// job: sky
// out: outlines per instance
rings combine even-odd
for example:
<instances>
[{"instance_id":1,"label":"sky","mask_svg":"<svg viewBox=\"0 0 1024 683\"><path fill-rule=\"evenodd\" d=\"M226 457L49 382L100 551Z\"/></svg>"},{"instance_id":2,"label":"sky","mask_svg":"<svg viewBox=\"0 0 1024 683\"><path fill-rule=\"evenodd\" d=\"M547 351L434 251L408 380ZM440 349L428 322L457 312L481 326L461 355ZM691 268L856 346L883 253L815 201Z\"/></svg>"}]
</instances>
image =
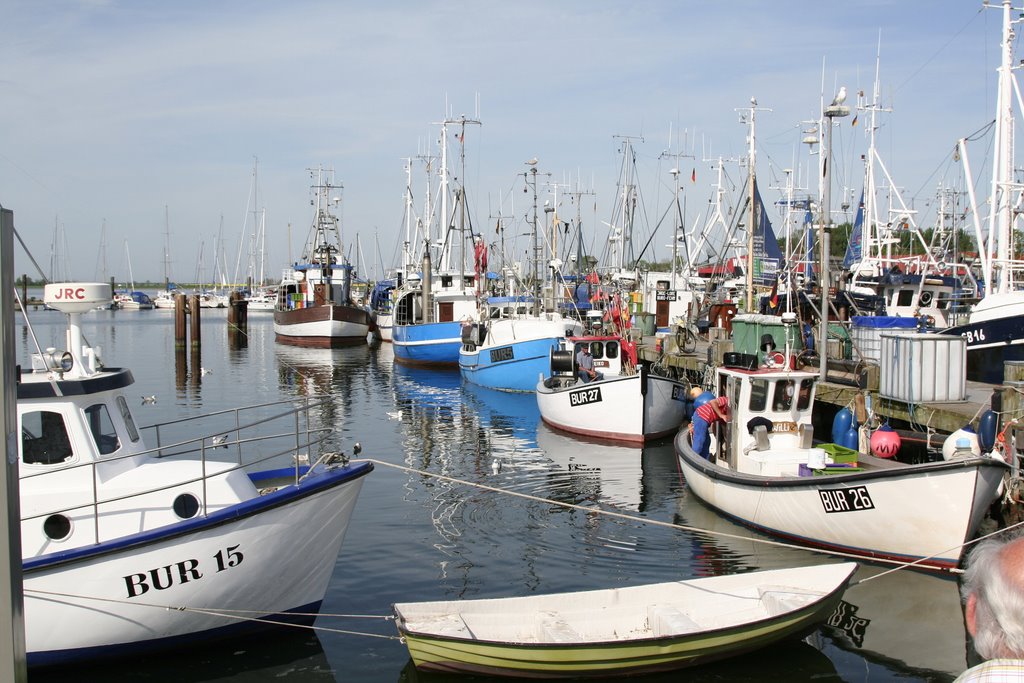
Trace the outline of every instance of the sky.
<instances>
[{"instance_id":1,"label":"sky","mask_svg":"<svg viewBox=\"0 0 1024 683\"><path fill-rule=\"evenodd\" d=\"M672 227L659 222L679 188L690 230L706 217L720 158L731 195L741 191L749 130L737 112L757 98L756 168L765 201L776 201L787 168L802 188L818 183L803 131L842 85L860 123L840 120L833 133L833 206L860 191L867 119L855 109L858 89L871 98L878 59L881 97L877 147L887 169L924 226L938 187L964 181L952 153L957 140L980 131L993 119L1002 14L977 0L861 0L857 2L593 0L492 2L396 1L0 0L5 31L0 46L0 205L14 211L16 229L36 263L52 279L163 280L167 260L171 281L211 281L218 261L230 279L245 277L257 210L265 217L265 275L273 279L300 254L312 217L309 168L330 167L342 189L340 215L343 237L365 278L396 265L404 238L405 159L435 152L440 120L465 116L482 122L465 129L465 183L470 227L493 243L498 215L506 218L506 235L524 232L533 194L524 191L527 160L537 158L539 200L554 202L561 216L577 215L570 191L583 192L578 208L588 252L601 255L615 212L624 140L635 150L642 210L653 259L667 259ZM40 275L20 245L15 254L16 274ZM413 193L422 204L423 165L413 162ZM989 151L980 146L971 162L977 177Z\"/></svg>"}]
</instances>

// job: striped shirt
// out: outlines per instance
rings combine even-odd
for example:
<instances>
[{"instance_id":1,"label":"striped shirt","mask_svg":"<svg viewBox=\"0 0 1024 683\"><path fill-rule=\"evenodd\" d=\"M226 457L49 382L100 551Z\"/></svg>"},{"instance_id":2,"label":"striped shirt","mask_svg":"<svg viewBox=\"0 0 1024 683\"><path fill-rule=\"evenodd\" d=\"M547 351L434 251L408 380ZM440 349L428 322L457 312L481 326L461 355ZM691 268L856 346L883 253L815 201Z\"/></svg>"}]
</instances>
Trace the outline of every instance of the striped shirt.
<instances>
[{"instance_id":1,"label":"striped shirt","mask_svg":"<svg viewBox=\"0 0 1024 683\"><path fill-rule=\"evenodd\" d=\"M707 402L698 407L694 410L694 414L702 419L710 425L720 419L717 413L714 411L713 404L717 404L723 413L727 412L729 403L728 398L724 396L720 396Z\"/></svg>"}]
</instances>

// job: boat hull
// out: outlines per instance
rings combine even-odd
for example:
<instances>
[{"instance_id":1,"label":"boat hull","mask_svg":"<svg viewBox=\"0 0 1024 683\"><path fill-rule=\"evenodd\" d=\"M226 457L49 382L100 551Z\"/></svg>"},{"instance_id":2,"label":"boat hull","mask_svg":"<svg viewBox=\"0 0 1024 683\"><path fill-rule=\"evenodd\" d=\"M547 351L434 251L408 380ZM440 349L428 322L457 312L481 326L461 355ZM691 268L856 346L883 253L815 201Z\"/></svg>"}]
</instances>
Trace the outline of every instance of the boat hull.
<instances>
[{"instance_id":1,"label":"boat hull","mask_svg":"<svg viewBox=\"0 0 1024 683\"><path fill-rule=\"evenodd\" d=\"M395 605L399 628L416 667L423 670L533 678L562 678L627 676L683 668L748 652L785 639L803 636L829 617L837 606L856 565L844 564L743 574L670 583L547 596ZM760 575L767 577L763 588L776 581L770 591L800 596L795 603L775 611L755 605L761 590L749 584ZM787 571L803 577L795 593L788 593ZM683 612L708 623L707 627L690 621ZM728 617L716 611L716 605L732 611ZM817 584L811 576L828 576Z\"/></svg>"},{"instance_id":2,"label":"boat hull","mask_svg":"<svg viewBox=\"0 0 1024 683\"><path fill-rule=\"evenodd\" d=\"M391 329L391 337L396 361L410 365L431 366L456 366L459 362L459 354L462 344L461 323L456 321L428 323L412 325L394 325Z\"/></svg>"},{"instance_id":3,"label":"boat hull","mask_svg":"<svg viewBox=\"0 0 1024 683\"><path fill-rule=\"evenodd\" d=\"M786 538L804 545L854 553L869 558L917 563L922 568L948 569L959 565L962 545L973 537L991 504L1007 469L1003 462L989 458L973 458L824 476L762 476L740 473L712 463L694 453L686 429L675 438L675 452L688 489L709 506L742 523L769 534Z\"/></svg>"},{"instance_id":4,"label":"boat hull","mask_svg":"<svg viewBox=\"0 0 1024 683\"><path fill-rule=\"evenodd\" d=\"M503 319L491 323L483 345L465 344L461 347L458 361L462 377L469 382L492 389L514 392L534 392L538 377L546 378L551 376L549 355L552 350L557 350L562 339L582 332L582 326L578 321L556 318L552 320L544 319Z\"/></svg>"},{"instance_id":5,"label":"boat hull","mask_svg":"<svg viewBox=\"0 0 1024 683\"><path fill-rule=\"evenodd\" d=\"M303 481L209 515L151 531L76 550L39 557L24 562L26 644L29 666L52 665L167 649L189 642L273 627L265 621L312 621L325 593L365 475L373 469L369 462L311 475ZM301 564L285 561L301 555Z\"/></svg>"},{"instance_id":6,"label":"boat hull","mask_svg":"<svg viewBox=\"0 0 1024 683\"><path fill-rule=\"evenodd\" d=\"M999 318L970 323L944 330L942 334L946 335L963 336L966 340L966 380L997 384L1001 384L1004 379L1004 364L1008 361L1024 361L1024 328L1022 328L1020 316L1005 318Z\"/></svg>"},{"instance_id":7,"label":"boat hull","mask_svg":"<svg viewBox=\"0 0 1024 683\"><path fill-rule=\"evenodd\" d=\"M626 442L640 443L674 434L679 428L685 416L686 385L669 378L649 374L643 368L636 375L608 378L597 382L579 383L555 387L547 386L561 378L538 382L536 388L538 407L543 420L555 428L578 434Z\"/></svg>"},{"instance_id":8,"label":"boat hull","mask_svg":"<svg viewBox=\"0 0 1024 683\"><path fill-rule=\"evenodd\" d=\"M326 305L289 310L275 310L274 315L274 324L275 338L277 342L298 346L320 348L330 348L356 345L366 343L370 325L369 315L364 309L354 306Z\"/></svg>"}]
</instances>

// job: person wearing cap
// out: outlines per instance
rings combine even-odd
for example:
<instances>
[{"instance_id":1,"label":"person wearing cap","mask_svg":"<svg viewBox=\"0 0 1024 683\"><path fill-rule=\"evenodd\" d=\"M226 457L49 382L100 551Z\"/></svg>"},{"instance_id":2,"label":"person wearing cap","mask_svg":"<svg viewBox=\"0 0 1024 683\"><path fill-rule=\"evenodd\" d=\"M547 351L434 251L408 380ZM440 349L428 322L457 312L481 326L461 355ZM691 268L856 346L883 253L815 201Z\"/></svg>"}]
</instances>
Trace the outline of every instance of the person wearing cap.
<instances>
[{"instance_id":1,"label":"person wearing cap","mask_svg":"<svg viewBox=\"0 0 1024 683\"><path fill-rule=\"evenodd\" d=\"M961 593L965 608L965 622L974 644L974 649L985 661L967 670L956 679L955 683L1008 682L1024 682L1024 536L1018 534L1010 536L994 536L978 543L968 558L961 587Z\"/></svg>"},{"instance_id":2,"label":"person wearing cap","mask_svg":"<svg viewBox=\"0 0 1024 683\"><path fill-rule=\"evenodd\" d=\"M577 375L581 381L586 382L603 379L603 374L595 369L593 358L590 352L589 344L585 343L581 345L576 357L577 367Z\"/></svg>"},{"instance_id":3,"label":"person wearing cap","mask_svg":"<svg viewBox=\"0 0 1024 683\"><path fill-rule=\"evenodd\" d=\"M691 421L692 433L692 446L694 451L705 459L711 460L709 432L710 426L719 421L724 422L728 421L729 402L727 397L721 396L710 400L694 409ZM691 399L696 399L704 392L701 388L695 387L690 390Z\"/></svg>"}]
</instances>

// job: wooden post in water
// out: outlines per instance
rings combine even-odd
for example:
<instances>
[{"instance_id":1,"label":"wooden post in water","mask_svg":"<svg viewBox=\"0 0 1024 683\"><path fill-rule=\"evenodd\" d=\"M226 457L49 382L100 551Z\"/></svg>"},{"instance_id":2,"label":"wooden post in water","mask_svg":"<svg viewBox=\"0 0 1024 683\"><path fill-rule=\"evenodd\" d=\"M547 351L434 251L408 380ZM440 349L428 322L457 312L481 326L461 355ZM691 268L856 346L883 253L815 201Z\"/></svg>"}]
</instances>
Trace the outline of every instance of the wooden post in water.
<instances>
[{"instance_id":1,"label":"wooden post in water","mask_svg":"<svg viewBox=\"0 0 1024 683\"><path fill-rule=\"evenodd\" d=\"M247 346L247 302L240 292L232 292L229 299L228 324L228 336L229 346L234 349L242 348Z\"/></svg>"},{"instance_id":2,"label":"wooden post in water","mask_svg":"<svg viewBox=\"0 0 1024 683\"><path fill-rule=\"evenodd\" d=\"M190 314L192 319L191 332L191 346L193 351L198 351L201 347L201 323L200 319L201 315L200 311L201 309L199 295L193 294L190 298Z\"/></svg>"},{"instance_id":3,"label":"wooden post in water","mask_svg":"<svg viewBox=\"0 0 1024 683\"><path fill-rule=\"evenodd\" d=\"M183 351L186 346L187 324L187 319L186 298L184 294L179 293L174 296L175 308L174 329L175 349Z\"/></svg>"},{"instance_id":4,"label":"wooden post in water","mask_svg":"<svg viewBox=\"0 0 1024 683\"><path fill-rule=\"evenodd\" d=\"M20 526L20 492L17 445L19 438L16 409L17 395L16 356L14 337L14 315L10 294L14 289L14 251L13 246L14 220L12 210L0 208L0 285L7 294L0 305L0 392L2 407L0 418L3 422L3 465L0 469L0 487L4 502L0 507L0 526L4 538L0 545L0 680L22 683L28 680L25 639L23 585Z\"/></svg>"}]
</instances>

